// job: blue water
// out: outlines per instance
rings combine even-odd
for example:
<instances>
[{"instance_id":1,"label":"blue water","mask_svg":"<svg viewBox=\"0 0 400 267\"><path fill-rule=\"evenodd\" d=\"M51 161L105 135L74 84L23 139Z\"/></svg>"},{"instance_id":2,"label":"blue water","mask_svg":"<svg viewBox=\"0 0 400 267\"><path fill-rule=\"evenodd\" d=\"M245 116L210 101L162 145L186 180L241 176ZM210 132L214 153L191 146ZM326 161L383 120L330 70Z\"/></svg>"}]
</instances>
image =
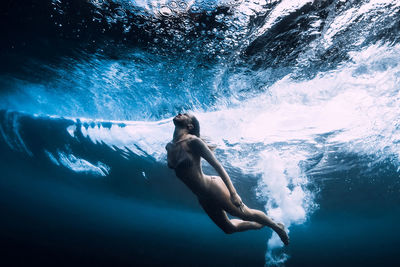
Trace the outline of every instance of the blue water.
<instances>
[{"instance_id":1,"label":"blue water","mask_svg":"<svg viewBox=\"0 0 400 267\"><path fill-rule=\"evenodd\" d=\"M36 265L191 266L398 266L400 203L400 111L399 4L396 0L368 1L257 1L134 1L29 0L4 4L1 33L0 96L0 211L3 216L0 221L1 263L6 266ZM195 197L166 166L165 144L172 139L172 116L181 111L191 111L200 119L202 135L217 147L215 153L226 169L243 200L250 207L259 209L288 226L291 244L284 248L276 235L268 229L226 235L204 214ZM204 162L204 171L211 174L216 172Z\"/></svg>"}]
</instances>

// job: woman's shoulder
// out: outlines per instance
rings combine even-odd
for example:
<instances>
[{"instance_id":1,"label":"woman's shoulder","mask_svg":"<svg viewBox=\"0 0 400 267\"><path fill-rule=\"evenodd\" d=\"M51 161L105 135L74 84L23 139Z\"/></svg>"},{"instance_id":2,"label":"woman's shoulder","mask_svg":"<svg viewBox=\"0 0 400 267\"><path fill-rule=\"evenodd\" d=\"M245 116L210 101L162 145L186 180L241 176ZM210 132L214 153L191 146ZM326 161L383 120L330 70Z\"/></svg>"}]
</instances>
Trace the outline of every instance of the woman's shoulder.
<instances>
[{"instance_id":1,"label":"woman's shoulder","mask_svg":"<svg viewBox=\"0 0 400 267\"><path fill-rule=\"evenodd\" d=\"M204 146L206 146L206 144L203 139L199 137L194 135L189 135L191 136L187 138L187 145L193 149L197 149L196 150L203 147Z\"/></svg>"},{"instance_id":2,"label":"woman's shoulder","mask_svg":"<svg viewBox=\"0 0 400 267\"><path fill-rule=\"evenodd\" d=\"M185 137L185 141L187 141L189 143L195 143L203 140L195 135L189 134L188 135L186 139Z\"/></svg>"},{"instance_id":3,"label":"woman's shoulder","mask_svg":"<svg viewBox=\"0 0 400 267\"><path fill-rule=\"evenodd\" d=\"M194 142L198 141L202 141L201 138L198 137L194 135L189 134L188 133L186 137L182 139L177 142L170 141L170 142L166 144L165 148L168 150L170 147L175 146L181 143L185 143L189 145Z\"/></svg>"}]
</instances>

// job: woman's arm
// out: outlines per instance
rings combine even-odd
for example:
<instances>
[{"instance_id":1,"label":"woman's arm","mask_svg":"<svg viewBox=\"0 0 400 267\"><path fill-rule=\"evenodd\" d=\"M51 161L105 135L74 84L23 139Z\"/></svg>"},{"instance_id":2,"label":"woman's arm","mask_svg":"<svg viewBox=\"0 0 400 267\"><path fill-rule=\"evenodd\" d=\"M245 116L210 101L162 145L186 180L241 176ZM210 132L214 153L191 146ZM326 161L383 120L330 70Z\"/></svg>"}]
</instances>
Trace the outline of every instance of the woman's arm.
<instances>
[{"instance_id":1,"label":"woman's arm","mask_svg":"<svg viewBox=\"0 0 400 267\"><path fill-rule=\"evenodd\" d=\"M231 195L232 202L237 206L241 206L242 202L235 189L229 176L219 161L215 158L214 154L208 147L203 140L197 137L194 137L190 142L190 146L192 150L196 153L197 153L207 161L218 173L226 185Z\"/></svg>"}]
</instances>

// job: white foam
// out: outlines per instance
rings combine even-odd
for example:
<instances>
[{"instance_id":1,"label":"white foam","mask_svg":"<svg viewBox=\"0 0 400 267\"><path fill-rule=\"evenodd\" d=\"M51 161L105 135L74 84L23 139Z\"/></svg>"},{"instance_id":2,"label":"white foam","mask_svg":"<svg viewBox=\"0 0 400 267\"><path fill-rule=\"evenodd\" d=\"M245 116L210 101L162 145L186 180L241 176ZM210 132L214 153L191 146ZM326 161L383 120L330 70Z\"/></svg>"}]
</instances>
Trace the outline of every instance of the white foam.
<instances>
[{"instance_id":1,"label":"white foam","mask_svg":"<svg viewBox=\"0 0 400 267\"><path fill-rule=\"evenodd\" d=\"M81 129L83 136L90 138L93 143L105 143L111 147L115 146L122 150L131 151L139 156L149 157L148 156L160 161L165 155L165 145L171 138L173 130L173 126L170 120L163 120L158 122L142 122L138 121L136 122L115 122L111 126L111 128L102 126L102 124L97 121L95 127L81 127ZM90 122L92 120L86 120Z\"/></svg>"},{"instance_id":2,"label":"white foam","mask_svg":"<svg viewBox=\"0 0 400 267\"><path fill-rule=\"evenodd\" d=\"M56 165L59 166L60 164L54 155L50 152L46 150L44 150L45 154L48 156L51 161L52 162Z\"/></svg>"},{"instance_id":3,"label":"white foam","mask_svg":"<svg viewBox=\"0 0 400 267\"><path fill-rule=\"evenodd\" d=\"M89 173L93 175L104 176L108 175L109 171L110 171L110 167L105 164L101 162L97 162L97 164L95 165L91 163L84 159L78 158L72 154L68 154L63 152L59 152L58 155L58 161L56 159L56 162L58 162L64 166L65 167L70 169L75 172L82 173ZM50 156L49 152L47 154Z\"/></svg>"}]
</instances>

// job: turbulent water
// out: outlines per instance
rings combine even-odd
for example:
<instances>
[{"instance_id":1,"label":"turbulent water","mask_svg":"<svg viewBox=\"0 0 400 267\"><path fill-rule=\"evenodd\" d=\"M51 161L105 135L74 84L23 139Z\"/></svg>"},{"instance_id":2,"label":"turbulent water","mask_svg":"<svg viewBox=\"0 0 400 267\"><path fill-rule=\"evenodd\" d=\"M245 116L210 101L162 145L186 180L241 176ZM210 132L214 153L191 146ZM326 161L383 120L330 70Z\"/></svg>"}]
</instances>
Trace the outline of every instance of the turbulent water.
<instances>
[{"instance_id":1,"label":"turbulent water","mask_svg":"<svg viewBox=\"0 0 400 267\"><path fill-rule=\"evenodd\" d=\"M400 3L396 0L314 0L181 1L32 0L3 2L0 86L0 162L2 169L0 183L2 261L16 265L31 263L59 265L287 266L398 266L400 203ZM217 146L216 155L226 169L243 200L250 207L261 209L288 228L292 243L286 248L270 229L225 235L202 211L195 198L166 165L165 144L171 140L173 131L172 116L182 111L195 113L201 124L201 134ZM205 173L216 173L208 164L204 162Z\"/></svg>"}]
</instances>

